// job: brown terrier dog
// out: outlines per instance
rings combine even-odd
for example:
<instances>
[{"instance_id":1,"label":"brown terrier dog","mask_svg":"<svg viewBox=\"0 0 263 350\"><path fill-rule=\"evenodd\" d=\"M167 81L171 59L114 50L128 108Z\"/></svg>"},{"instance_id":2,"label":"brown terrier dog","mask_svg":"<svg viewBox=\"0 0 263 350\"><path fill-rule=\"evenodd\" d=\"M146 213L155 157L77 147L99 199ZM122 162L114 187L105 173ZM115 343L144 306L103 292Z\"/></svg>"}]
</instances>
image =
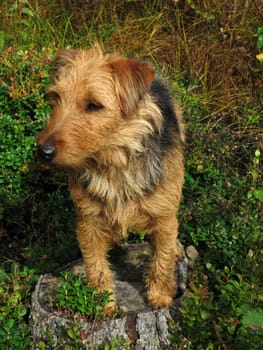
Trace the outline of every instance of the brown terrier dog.
<instances>
[{"instance_id":1,"label":"brown terrier dog","mask_svg":"<svg viewBox=\"0 0 263 350\"><path fill-rule=\"evenodd\" d=\"M170 92L162 79L154 76L154 70L149 64L122 57L116 54L103 54L98 44L87 50L63 50L58 53L54 62L53 85L49 88L48 99L53 109L52 115L45 130L40 133L37 140L39 154L45 160L58 167L67 171L69 175L69 188L78 213L77 235L85 264L87 283L99 292L106 290L113 293L112 275L107 262L107 254L112 244L117 242L131 227L151 235L152 258L148 278L148 300L155 307L168 307L172 304L175 287L174 272L178 255L176 240L178 232L177 212L180 200L184 174L183 153L184 136L180 110L173 100ZM110 305L109 313L115 309L115 300Z\"/></svg>"}]
</instances>

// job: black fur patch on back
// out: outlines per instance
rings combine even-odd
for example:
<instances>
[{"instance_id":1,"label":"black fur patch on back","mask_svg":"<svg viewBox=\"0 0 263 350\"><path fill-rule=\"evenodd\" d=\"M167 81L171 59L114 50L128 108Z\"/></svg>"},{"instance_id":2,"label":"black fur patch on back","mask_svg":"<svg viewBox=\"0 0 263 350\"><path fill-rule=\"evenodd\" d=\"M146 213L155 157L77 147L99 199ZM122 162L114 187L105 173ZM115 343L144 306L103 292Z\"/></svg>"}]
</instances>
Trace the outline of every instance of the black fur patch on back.
<instances>
[{"instance_id":1,"label":"black fur patch on back","mask_svg":"<svg viewBox=\"0 0 263 350\"><path fill-rule=\"evenodd\" d=\"M157 77L152 83L150 93L154 98L157 105L160 109L162 113L163 117L163 128L162 132L160 136L160 140L162 148L164 149L168 148L178 142L178 137L176 136L180 134L180 129L175 110L174 109L173 98L171 93L169 89L165 83L161 78Z\"/></svg>"}]
</instances>

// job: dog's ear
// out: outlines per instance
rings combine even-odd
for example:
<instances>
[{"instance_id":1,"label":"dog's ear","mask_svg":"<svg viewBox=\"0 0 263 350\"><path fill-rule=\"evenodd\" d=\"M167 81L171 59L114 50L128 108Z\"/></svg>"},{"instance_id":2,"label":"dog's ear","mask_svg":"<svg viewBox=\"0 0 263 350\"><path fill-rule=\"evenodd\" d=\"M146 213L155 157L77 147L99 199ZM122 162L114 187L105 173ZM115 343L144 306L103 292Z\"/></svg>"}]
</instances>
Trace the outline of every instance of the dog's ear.
<instances>
[{"instance_id":1,"label":"dog's ear","mask_svg":"<svg viewBox=\"0 0 263 350\"><path fill-rule=\"evenodd\" d=\"M73 61L77 53L77 50L71 49L62 49L57 53L53 62L53 64L51 76L52 80L55 80L59 75L62 69L68 64Z\"/></svg>"},{"instance_id":2,"label":"dog's ear","mask_svg":"<svg viewBox=\"0 0 263 350\"><path fill-rule=\"evenodd\" d=\"M137 107L138 103L142 98L149 90L154 77L154 70L151 65L142 62L124 58L120 58L111 63L113 71L116 92L122 111L125 116L128 116L134 113Z\"/></svg>"}]
</instances>

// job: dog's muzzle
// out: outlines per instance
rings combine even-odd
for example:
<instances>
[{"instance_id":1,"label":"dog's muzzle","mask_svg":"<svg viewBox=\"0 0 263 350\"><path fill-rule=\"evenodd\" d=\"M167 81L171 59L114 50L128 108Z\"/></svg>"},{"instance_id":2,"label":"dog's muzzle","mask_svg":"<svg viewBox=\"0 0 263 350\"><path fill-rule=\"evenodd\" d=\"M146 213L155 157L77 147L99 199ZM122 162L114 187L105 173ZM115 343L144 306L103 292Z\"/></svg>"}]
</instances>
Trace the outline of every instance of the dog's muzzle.
<instances>
[{"instance_id":1,"label":"dog's muzzle","mask_svg":"<svg viewBox=\"0 0 263 350\"><path fill-rule=\"evenodd\" d=\"M41 158L46 161L52 161L56 155L57 152L55 146L51 144L47 143L42 144L44 145L38 145L38 153Z\"/></svg>"}]
</instances>

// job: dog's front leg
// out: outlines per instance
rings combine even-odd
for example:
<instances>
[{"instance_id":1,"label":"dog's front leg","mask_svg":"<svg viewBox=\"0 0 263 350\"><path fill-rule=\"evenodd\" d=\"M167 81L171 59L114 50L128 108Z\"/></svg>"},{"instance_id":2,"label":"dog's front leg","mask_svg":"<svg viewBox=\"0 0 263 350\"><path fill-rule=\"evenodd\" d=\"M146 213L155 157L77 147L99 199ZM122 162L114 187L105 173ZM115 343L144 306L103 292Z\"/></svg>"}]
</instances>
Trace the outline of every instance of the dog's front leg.
<instances>
[{"instance_id":1,"label":"dog's front leg","mask_svg":"<svg viewBox=\"0 0 263 350\"><path fill-rule=\"evenodd\" d=\"M107 313L110 314L114 312L116 307L113 289L112 274L109 268L107 257L108 251L110 247L110 237L108 233L103 230L105 229L95 224L95 220L90 220L87 218L82 218L78 220L77 231L77 235L86 271L86 277L88 286L95 287L98 293L102 293L103 291L107 291L111 293L110 297L110 301L105 308Z\"/></svg>"},{"instance_id":2,"label":"dog's front leg","mask_svg":"<svg viewBox=\"0 0 263 350\"><path fill-rule=\"evenodd\" d=\"M168 307L172 304L176 286L174 273L177 261L179 256L176 239L177 239L177 230L178 224L176 218L164 221L156 225L156 230L152 237L152 246L153 254L150 266L150 271L148 279L148 299L150 304L155 307Z\"/></svg>"}]
</instances>

